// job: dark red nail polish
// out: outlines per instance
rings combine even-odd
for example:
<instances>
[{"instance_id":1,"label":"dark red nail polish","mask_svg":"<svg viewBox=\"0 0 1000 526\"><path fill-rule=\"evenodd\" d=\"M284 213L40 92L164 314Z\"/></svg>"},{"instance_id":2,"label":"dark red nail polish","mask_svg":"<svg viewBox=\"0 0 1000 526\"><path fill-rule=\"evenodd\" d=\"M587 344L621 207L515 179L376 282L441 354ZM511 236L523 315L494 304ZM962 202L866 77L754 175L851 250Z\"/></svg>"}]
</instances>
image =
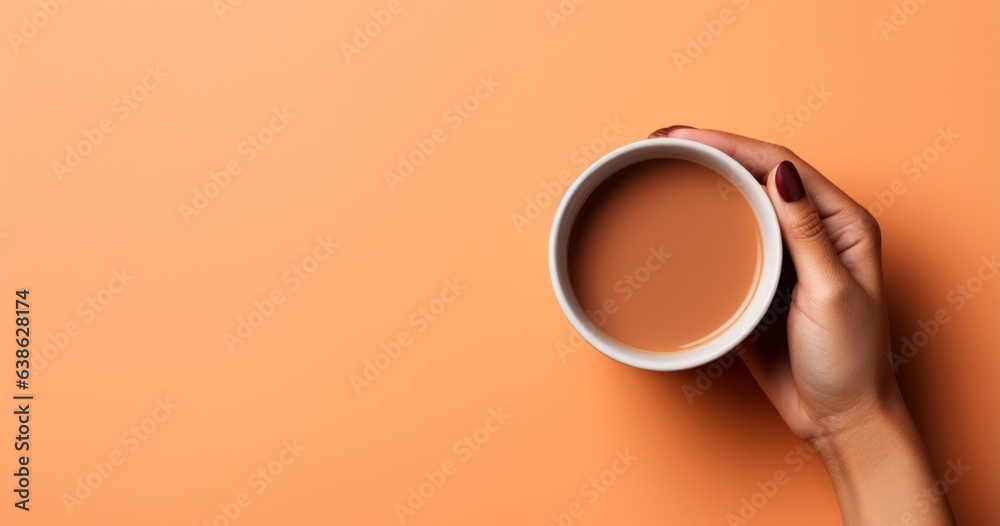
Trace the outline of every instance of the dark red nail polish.
<instances>
[{"instance_id":1,"label":"dark red nail polish","mask_svg":"<svg viewBox=\"0 0 1000 526\"><path fill-rule=\"evenodd\" d=\"M797 201L802 198L805 194L804 188L799 174L795 166L792 162L786 160L780 163L777 168L775 180L777 191L784 201L789 203Z\"/></svg>"},{"instance_id":2,"label":"dark red nail polish","mask_svg":"<svg viewBox=\"0 0 1000 526\"><path fill-rule=\"evenodd\" d=\"M681 129L694 129L694 127L683 125L675 125L659 129L651 133L649 137L667 137L670 132Z\"/></svg>"}]
</instances>

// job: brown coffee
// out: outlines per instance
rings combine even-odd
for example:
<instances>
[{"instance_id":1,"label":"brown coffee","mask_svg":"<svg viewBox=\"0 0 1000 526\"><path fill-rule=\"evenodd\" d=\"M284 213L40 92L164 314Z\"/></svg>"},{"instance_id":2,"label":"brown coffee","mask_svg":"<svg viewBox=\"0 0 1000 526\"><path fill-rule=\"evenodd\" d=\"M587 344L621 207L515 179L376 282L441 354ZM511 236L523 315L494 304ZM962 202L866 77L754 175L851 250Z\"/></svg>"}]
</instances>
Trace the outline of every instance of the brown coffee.
<instances>
[{"instance_id":1,"label":"brown coffee","mask_svg":"<svg viewBox=\"0 0 1000 526\"><path fill-rule=\"evenodd\" d=\"M679 352L710 340L732 324L750 302L761 274L763 253L759 229L753 211L743 194L723 176L701 165L686 161L666 159L645 161L629 166L606 179L587 199L575 221L569 244L568 265L572 290L590 318L608 336L629 347L647 352Z\"/></svg>"}]
</instances>

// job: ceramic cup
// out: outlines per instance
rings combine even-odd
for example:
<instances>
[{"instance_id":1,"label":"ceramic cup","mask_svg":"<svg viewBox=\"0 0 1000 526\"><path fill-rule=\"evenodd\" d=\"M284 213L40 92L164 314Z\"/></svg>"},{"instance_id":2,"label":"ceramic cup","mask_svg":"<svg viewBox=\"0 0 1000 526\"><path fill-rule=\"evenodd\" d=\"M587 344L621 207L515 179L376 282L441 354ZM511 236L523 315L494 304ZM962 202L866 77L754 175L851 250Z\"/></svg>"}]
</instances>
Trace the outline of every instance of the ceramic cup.
<instances>
[{"instance_id":1,"label":"ceramic cup","mask_svg":"<svg viewBox=\"0 0 1000 526\"><path fill-rule=\"evenodd\" d=\"M748 336L763 318L775 295L782 264L782 241L775 211L763 188L745 168L723 152L704 144L680 139L659 138L644 140L624 146L607 154L592 165L568 188L556 212L549 243L549 263L551 278L559 304L575 330L592 346L612 359L637 368L661 371L680 370L694 368L715 360L734 348ZM627 346L611 338L594 325L575 296L570 282L568 246L574 223L583 204L599 184L626 167L640 162L655 159L677 159L699 164L723 176L735 186L747 200L757 220L762 250L762 267L752 296L740 315L717 335L694 347L676 352L648 352Z\"/></svg>"}]
</instances>

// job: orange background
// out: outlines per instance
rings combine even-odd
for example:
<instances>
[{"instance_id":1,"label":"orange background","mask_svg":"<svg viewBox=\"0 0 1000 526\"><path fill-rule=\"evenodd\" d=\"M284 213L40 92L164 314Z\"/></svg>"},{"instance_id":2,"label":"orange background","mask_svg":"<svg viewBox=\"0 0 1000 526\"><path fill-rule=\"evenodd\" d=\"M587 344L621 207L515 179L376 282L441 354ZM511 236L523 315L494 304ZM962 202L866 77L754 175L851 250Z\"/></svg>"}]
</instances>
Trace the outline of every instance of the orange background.
<instances>
[{"instance_id":1,"label":"orange background","mask_svg":"<svg viewBox=\"0 0 1000 526\"><path fill-rule=\"evenodd\" d=\"M598 155L672 123L719 128L786 143L867 206L893 187L897 194L880 214L896 349L940 308L951 317L900 371L901 384L939 471L958 458L972 469L947 492L961 524L997 524L1000 477L998 280L990 281L958 311L948 295L999 250L997 165L998 17L992 1L926 2L883 38L898 0L812 3L787 1L629 2L551 0L481 3L452 1L274 2L228 1L72 2L43 17L46 0L2 2L0 181L0 295L29 287L32 321L31 512L13 509L14 349L3 364L0 464L4 524L399 524L398 509L434 470L450 473L404 524L553 524L553 515L577 512L572 524L722 524L782 469L789 478L750 520L750 524L839 524L836 502L823 467L815 460L799 464L794 440L741 364L668 375L629 369L585 346L561 357L556 346L577 343L553 296L547 272L546 243L555 204L537 194L581 173L590 144ZM437 137L433 153L391 192L384 176L430 137ZM103 123L112 129L60 180L52 166ZM197 214L185 217L183 209L230 163L240 171ZM351 383L404 330L406 345L369 386ZM905 163L934 145L940 127L958 135L914 181ZM596 499L580 487L616 464L616 451L636 457ZM224 338L250 316L258 326L231 352ZM709 372L718 378L690 403L684 391ZM357 34L391 8L391 20L367 41ZM535 200L537 217L518 232L511 214L523 214ZM247 136L271 140L250 159ZM452 278L465 288L458 297L441 293ZM125 114L121 97L134 91L139 101ZM108 283L122 270L132 278L125 287ZM448 110L472 96L464 117ZM674 53L699 55L680 69ZM338 245L328 258L317 237ZM482 78L500 83L475 95ZM23 17L46 21L34 33ZM2 318L14 333L13 307ZM284 107L293 117L271 120ZM498 408L509 420L489 420ZM165 78L145 77L159 66ZM436 309L433 322L418 309ZM479 450L460 444L467 434Z\"/></svg>"}]
</instances>

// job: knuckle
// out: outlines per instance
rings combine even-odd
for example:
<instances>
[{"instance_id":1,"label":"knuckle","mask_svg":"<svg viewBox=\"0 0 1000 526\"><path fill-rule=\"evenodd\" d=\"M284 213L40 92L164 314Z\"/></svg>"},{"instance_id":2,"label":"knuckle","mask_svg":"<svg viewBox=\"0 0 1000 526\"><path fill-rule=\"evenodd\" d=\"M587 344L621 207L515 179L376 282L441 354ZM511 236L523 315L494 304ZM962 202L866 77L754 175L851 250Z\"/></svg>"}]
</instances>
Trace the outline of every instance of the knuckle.
<instances>
[{"instance_id":1,"label":"knuckle","mask_svg":"<svg viewBox=\"0 0 1000 526\"><path fill-rule=\"evenodd\" d=\"M786 159L792 161L798 158L796 154L792 150L786 146L779 144L771 144L775 152Z\"/></svg>"},{"instance_id":2,"label":"knuckle","mask_svg":"<svg viewBox=\"0 0 1000 526\"><path fill-rule=\"evenodd\" d=\"M812 295L819 306L826 306L830 305L841 304L847 301L852 291L848 285L844 280L831 278L816 290Z\"/></svg>"},{"instance_id":3,"label":"knuckle","mask_svg":"<svg viewBox=\"0 0 1000 526\"><path fill-rule=\"evenodd\" d=\"M826 236L826 232L823 224L818 212L813 210L808 213L796 219L790 228L790 232L795 239L807 242L820 242L824 240Z\"/></svg>"},{"instance_id":4,"label":"knuckle","mask_svg":"<svg viewBox=\"0 0 1000 526\"><path fill-rule=\"evenodd\" d=\"M882 239L882 231L877 219L871 212L864 208L859 206L856 219L853 223L853 227L849 229L852 232L850 245L868 245L877 249L881 247Z\"/></svg>"},{"instance_id":5,"label":"knuckle","mask_svg":"<svg viewBox=\"0 0 1000 526\"><path fill-rule=\"evenodd\" d=\"M876 217L869 211L863 208L860 217L860 221L862 224L865 231L876 241L880 241L882 233L881 228Z\"/></svg>"}]
</instances>

